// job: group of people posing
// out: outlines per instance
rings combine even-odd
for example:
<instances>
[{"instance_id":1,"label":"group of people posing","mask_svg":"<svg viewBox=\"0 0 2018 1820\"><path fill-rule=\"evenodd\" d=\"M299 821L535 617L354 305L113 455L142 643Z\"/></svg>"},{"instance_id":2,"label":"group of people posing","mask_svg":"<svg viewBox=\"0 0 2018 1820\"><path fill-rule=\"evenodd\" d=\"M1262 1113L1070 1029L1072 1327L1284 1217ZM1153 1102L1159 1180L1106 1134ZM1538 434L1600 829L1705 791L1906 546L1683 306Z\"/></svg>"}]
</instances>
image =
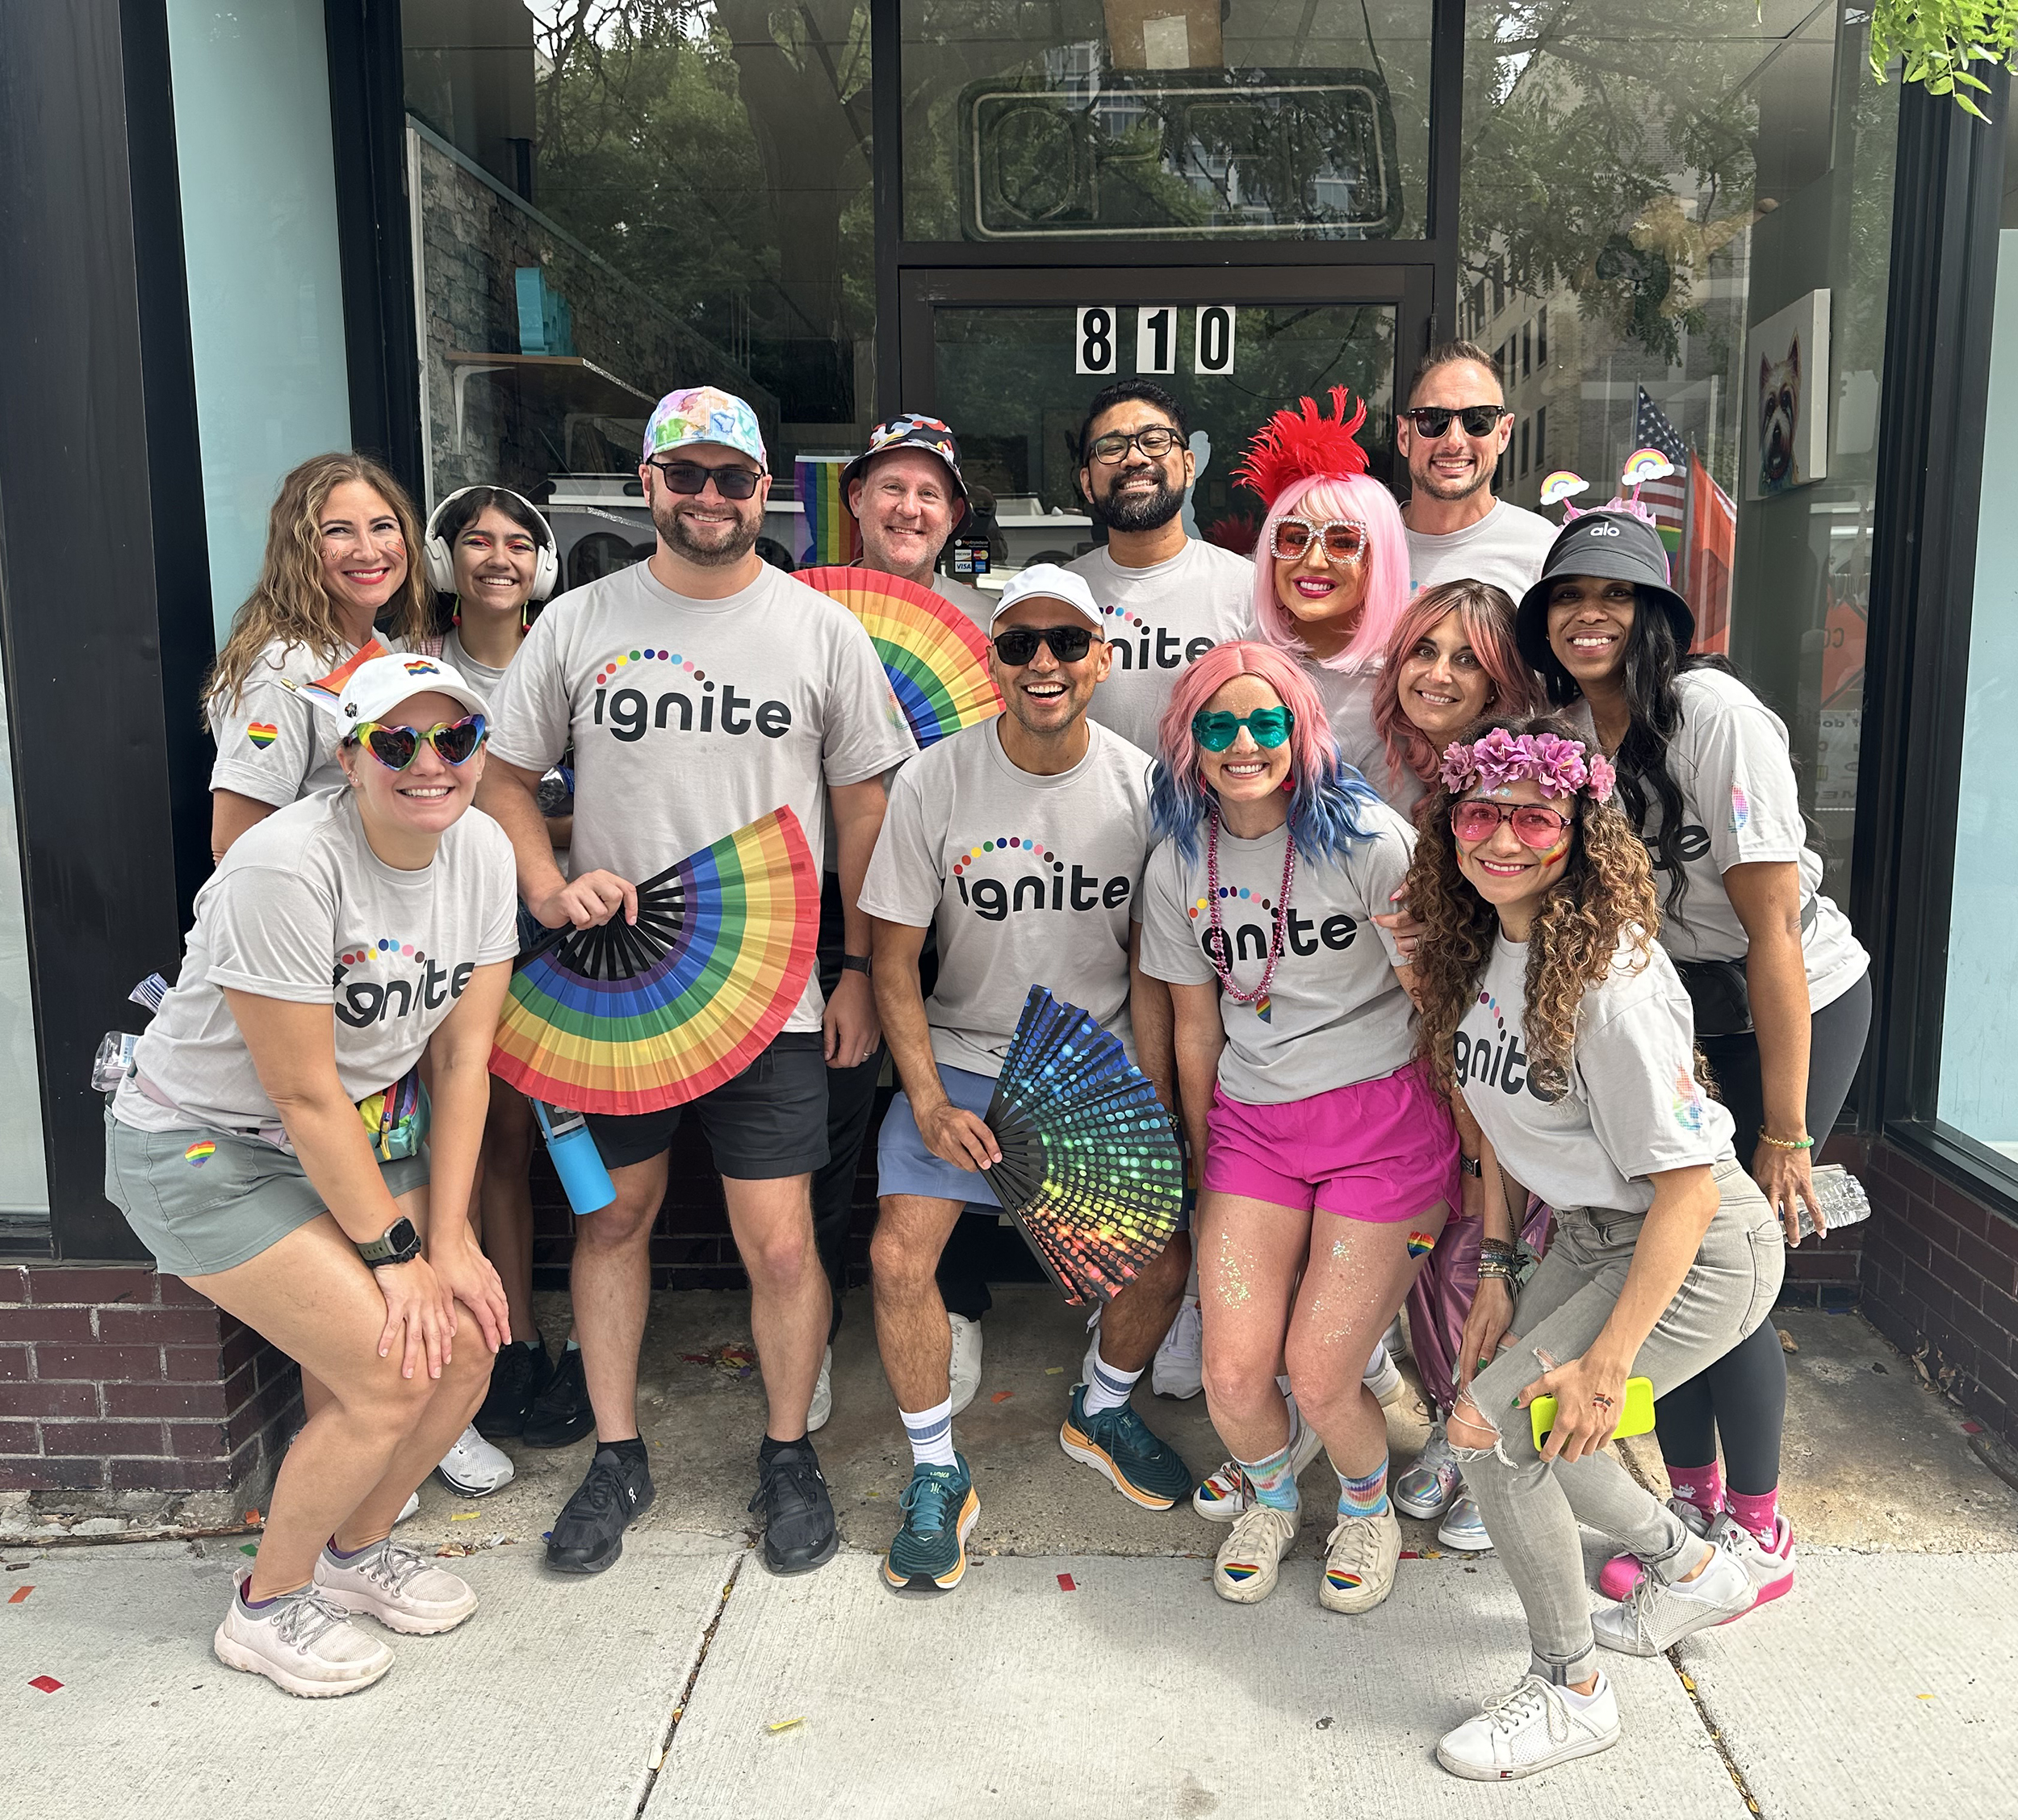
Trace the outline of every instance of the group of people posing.
<instances>
[{"instance_id":1,"label":"group of people posing","mask_svg":"<svg viewBox=\"0 0 2018 1820\"><path fill-rule=\"evenodd\" d=\"M1004 712L918 752L859 621L756 553L771 478L749 407L709 387L668 395L649 421L639 474L658 538L651 559L559 597L552 531L517 494L479 487L446 500L425 531L390 476L351 455L304 463L275 504L266 569L210 679L216 855L178 976L107 1108L107 1190L160 1261L300 1362L308 1416L275 1483L258 1554L216 1634L220 1659L306 1696L354 1692L392 1665L361 1616L408 1634L450 1629L477 1603L462 1579L391 1539L428 1471L479 1492L510 1476L498 1439L595 1447L546 1543L554 1570L602 1571L655 1495L635 1405L654 1224L682 1109L588 1119L615 1199L576 1220L570 1337L553 1359L530 1312L530 1107L485 1068L513 960L533 931L636 917L638 881L780 806L793 810L827 878L819 968L781 1032L744 1072L695 1101L744 1264L768 1410L752 1502L772 1571L817 1569L839 1543L810 1431L827 1420L850 1191L886 1052L899 1086L880 1125L871 1277L877 1337L915 1462L881 1573L900 1592L956 1588L981 1506L953 1423L978 1387L985 1293L949 1247L1000 1153L985 1115L1031 985L1084 1009L1123 1042L1181 1132L1196 1192L1186 1230L1102 1309L1059 1430L1061 1447L1142 1508L1193 1508L1228 1528L1211 1579L1223 1599L1257 1604L1288 1573L1305 1469L1329 1457L1321 1605L1350 1617L1388 1597L1401 1554L1396 1507L1504 1561L1530 1625L1528 1670L1438 1747L1454 1773L1504 1780L1609 1747L1620 1721L1599 1648L1648 1655L1788 1589L1794 1545L1776 1499L1786 1370L1770 1320L1787 1245L1822 1227L1808 1164L1845 1098L1870 1015L1867 957L1819 885L1782 723L1694 634L1653 525L1618 504L1554 525L1492 496L1510 421L1489 355L1459 342L1427 356L1396 420L1408 504L1371 475L1344 398L1277 413L1237 472L1267 507L1252 559L1184 533L1192 459L1179 401L1140 379L1099 392L1084 421L1079 485L1105 542L984 593L936 572L967 499L952 430L916 415L883 424L843 477L868 566L934 589L979 629ZM1156 1387L1203 1394L1229 1458L1201 1480L1137 1412L1133 1392L1154 1362ZM1388 1335L1401 1310L1435 1422L1428 1446L1390 1484ZM1660 1504L1602 1447L1647 1379L1673 1496ZM1591 1610L1577 1524L1617 1539Z\"/></svg>"}]
</instances>

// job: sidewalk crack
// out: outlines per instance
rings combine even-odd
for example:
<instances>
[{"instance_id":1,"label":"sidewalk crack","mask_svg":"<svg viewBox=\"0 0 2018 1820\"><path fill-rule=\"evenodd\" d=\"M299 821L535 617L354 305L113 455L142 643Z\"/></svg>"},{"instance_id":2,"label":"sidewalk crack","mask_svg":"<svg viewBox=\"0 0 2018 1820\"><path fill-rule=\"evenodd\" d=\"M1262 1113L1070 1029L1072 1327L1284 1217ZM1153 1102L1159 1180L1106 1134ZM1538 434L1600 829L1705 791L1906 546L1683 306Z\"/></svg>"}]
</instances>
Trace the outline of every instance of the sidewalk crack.
<instances>
[{"instance_id":1,"label":"sidewalk crack","mask_svg":"<svg viewBox=\"0 0 2018 1820\"><path fill-rule=\"evenodd\" d=\"M1664 1652L1665 1659L1676 1674L1692 1706L1750 1814L1761 1815L1761 1805L1750 1789L1744 1772L1705 1705L1691 1676L1681 1663L1678 1646L1671 1647Z\"/></svg>"},{"instance_id":2,"label":"sidewalk crack","mask_svg":"<svg viewBox=\"0 0 2018 1820\"><path fill-rule=\"evenodd\" d=\"M660 1772L669 1755L678 1730L731 1595L752 1552L747 1550L735 1560L722 1588L715 1611L701 1638L699 1647L688 1676L671 1713L659 1747L648 1766L644 1785L633 1810L632 1820L641 1820L652 1796Z\"/></svg>"}]
</instances>

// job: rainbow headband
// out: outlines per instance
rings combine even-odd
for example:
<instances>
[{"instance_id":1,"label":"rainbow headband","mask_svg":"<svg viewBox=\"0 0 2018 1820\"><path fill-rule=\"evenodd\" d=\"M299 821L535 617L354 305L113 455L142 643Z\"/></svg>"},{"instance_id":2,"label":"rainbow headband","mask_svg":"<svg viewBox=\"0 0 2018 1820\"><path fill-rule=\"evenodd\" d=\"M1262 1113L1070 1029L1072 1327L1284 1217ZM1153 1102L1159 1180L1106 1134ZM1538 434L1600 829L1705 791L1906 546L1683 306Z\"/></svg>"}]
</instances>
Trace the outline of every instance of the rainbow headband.
<instances>
[{"instance_id":1,"label":"rainbow headband","mask_svg":"<svg viewBox=\"0 0 2018 1820\"><path fill-rule=\"evenodd\" d=\"M1582 789L1600 802L1610 797L1615 783L1614 768L1601 753L1589 751L1584 743L1545 733L1514 736L1503 728L1494 728L1473 743L1454 743L1446 747L1440 769L1440 779L1447 789L1456 793L1476 787L1493 790L1522 780L1534 780L1550 797L1568 797Z\"/></svg>"}]
</instances>

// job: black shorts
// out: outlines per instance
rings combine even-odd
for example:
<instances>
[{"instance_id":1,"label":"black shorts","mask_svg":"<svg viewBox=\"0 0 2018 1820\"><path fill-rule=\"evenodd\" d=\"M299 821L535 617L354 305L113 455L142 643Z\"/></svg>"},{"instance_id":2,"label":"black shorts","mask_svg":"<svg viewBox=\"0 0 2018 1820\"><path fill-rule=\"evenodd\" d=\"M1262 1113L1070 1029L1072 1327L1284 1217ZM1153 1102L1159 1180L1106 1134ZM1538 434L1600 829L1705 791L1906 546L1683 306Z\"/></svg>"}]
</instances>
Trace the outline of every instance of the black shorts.
<instances>
[{"instance_id":1,"label":"black shorts","mask_svg":"<svg viewBox=\"0 0 2018 1820\"><path fill-rule=\"evenodd\" d=\"M684 1114L690 1110L699 1116L719 1174L735 1180L778 1179L810 1173L827 1161L827 1084L823 1036L820 1032L781 1033L742 1073L697 1100L659 1111L634 1115L587 1115L587 1122L605 1167L613 1169L652 1160L667 1152Z\"/></svg>"}]
</instances>

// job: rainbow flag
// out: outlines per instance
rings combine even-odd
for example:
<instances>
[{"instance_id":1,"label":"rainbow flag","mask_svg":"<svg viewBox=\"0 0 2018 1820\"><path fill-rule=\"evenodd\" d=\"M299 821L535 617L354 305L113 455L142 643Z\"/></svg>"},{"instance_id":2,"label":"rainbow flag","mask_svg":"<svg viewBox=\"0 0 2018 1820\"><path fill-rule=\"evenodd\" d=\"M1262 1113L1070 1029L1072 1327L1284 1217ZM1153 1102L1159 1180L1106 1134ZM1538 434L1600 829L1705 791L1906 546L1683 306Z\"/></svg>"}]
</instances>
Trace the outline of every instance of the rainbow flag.
<instances>
[{"instance_id":1,"label":"rainbow flag","mask_svg":"<svg viewBox=\"0 0 2018 1820\"><path fill-rule=\"evenodd\" d=\"M798 567L850 564L860 554L859 529L843 497L840 476L850 457L798 457L793 463L797 493L803 513L800 545L794 556Z\"/></svg>"}]
</instances>

